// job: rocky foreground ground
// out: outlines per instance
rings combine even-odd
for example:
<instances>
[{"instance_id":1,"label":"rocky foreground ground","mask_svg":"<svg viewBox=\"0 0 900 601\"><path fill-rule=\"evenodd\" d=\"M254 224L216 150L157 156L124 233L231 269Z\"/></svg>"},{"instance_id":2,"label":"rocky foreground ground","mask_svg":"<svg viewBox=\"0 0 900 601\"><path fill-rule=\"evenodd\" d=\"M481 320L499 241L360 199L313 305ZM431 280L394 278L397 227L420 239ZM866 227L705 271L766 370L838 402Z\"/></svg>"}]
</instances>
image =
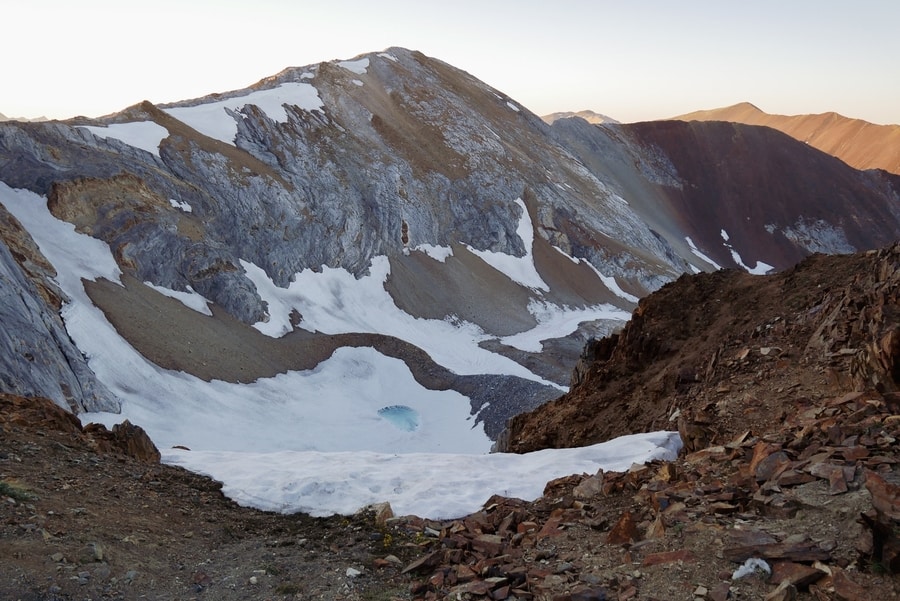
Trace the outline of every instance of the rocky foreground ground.
<instances>
[{"instance_id":1,"label":"rocky foreground ground","mask_svg":"<svg viewBox=\"0 0 900 601\"><path fill-rule=\"evenodd\" d=\"M778 286L767 290L774 278L714 292L715 311L699 308L705 322L684 307L669 314L704 334L679 345L690 346L690 355L673 361L672 345L659 345L661 331L679 341L686 324L656 320L661 303L648 299L636 313L644 331L626 328L621 340L640 340L643 362L670 361L659 381L645 380L648 414L637 429L659 425L679 428L686 447L677 461L636 466L624 473L577 474L550 483L537 501L491 497L480 512L454 520L436 522L412 516L392 516L388 507L324 519L267 513L239 507L223 497L216 482L158 462L158 454L139 428L82 428L77 420L48 401L0 395L0 599L45 600L120 599L430 599L594 601L602 600L876 600L900 598L900 395L897 391L900 360L897 283L900 247L835 262L819 257L787 274ZM633 374L614 362L618 352L634 360L628 349L610 351L579 367L576 378L628 393L628 403L634 403ZM737 328L703 331L730 314ZM804 292L786 292L784 281L804 284ZM578 384L572 396L587 400L585 385ZM754 284L769 293L751 297ZM728 273L702 277L728 280Z\"/></svg>"}]
</instances>

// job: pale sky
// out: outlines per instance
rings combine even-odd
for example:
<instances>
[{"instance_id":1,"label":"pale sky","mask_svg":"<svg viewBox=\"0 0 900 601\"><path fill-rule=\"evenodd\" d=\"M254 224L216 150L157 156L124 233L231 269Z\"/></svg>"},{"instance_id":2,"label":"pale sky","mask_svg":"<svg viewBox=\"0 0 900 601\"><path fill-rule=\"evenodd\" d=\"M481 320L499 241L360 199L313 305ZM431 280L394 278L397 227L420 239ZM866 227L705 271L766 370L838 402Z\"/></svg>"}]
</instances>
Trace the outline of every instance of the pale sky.
<instances>
[{"instance_id":1,"label":"pale sky","mask_svg":"<svg viewBox=\"0 0 900 601\"><path fill-rule=\"evenodd\" d=\"M143 100L164 103L242 88L289 66L303 66L398 46L420 51L471 73L538 114L589 109L626 122L655 119L747 101L770 113L797 114L832 111L878 123L900 123L900 3L896 0L760 0L752 3L727 0L558 0L551 2L499 0L331 0L312 2L304 0L158 0L4 0L0 7L0 113L10 116L61 118L110 114Z\"/></svg>"}]
</instances>

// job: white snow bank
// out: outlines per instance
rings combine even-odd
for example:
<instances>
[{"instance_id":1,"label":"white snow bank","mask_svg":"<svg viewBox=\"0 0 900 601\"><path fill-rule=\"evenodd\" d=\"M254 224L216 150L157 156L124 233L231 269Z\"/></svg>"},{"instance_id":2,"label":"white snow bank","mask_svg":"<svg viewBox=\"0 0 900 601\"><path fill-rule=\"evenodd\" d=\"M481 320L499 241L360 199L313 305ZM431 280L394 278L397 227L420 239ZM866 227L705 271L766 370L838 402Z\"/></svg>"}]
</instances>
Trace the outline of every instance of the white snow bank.
<instances>
[{"instance_id":1,"label":"white snow bank","mask_svg":"<svg viewBox=\"0 0 900 601\"><path fill-rule=\"evenodd\" d=\"M340 61L336 64L341 67L359 75L363 75L366 74L369 64L369 58L363 58L358 60L346 61Z\"/></svg>"},{"instance_id":2,"label":"white snow bank","mask_svg":"<svg viewBox=\"0 0 900 601\"><path fill-rule=\"evenodd\" d=\"M105 127L95 126L77 126L91 132L94 136L105 138L115 138L129 145L146 151L159 157L159 143L170 134L167 129L152 121L111 124Z\"/></svg>"},{"instance_id":3,"label":"white snow bank","mask_svg":"<svg viewBox=\"0 0 900 601\"><path fill-rule=\"evenodd\" d=\"M287 113L283 105L291 105L307 111L320 110L324 107L315 87L308 83L286 82L274 88L256 91L246 95L207 103L195 106L164 109L167 113L205 135L232 145L237 133L237 121L226 110L238 111L246 105L256 105L270 118L279 123L287 122Z\"/></svg>"},{"instance_id":4,"label":"white snow bank","mask_svg":"<svg viewBox=\"0 0 900 601\"><path fill-rule=\"evenodd\" d=\"M519 257L497 252L477 250L467 245L467 248L495 269L505 275L513 281L523 286L538 290L549 291L549 287L538 273L533 260L533 242L534 232L531 219L524 203L521 199L517 198L514 202L519 206L522 212L518 223L516 232L522 241L525 248L525 256Z\"/></svg>"},{"instance_id":5,"label":"white snow bank","mask_svg":"<svg viewBox=\"0 0 900 601\"><path fill-rule=\"evenodd\" d=\"M573 309L535 300L529 303L529 312L536 318L538 325L530 330L501 338L502 343L527 352L541 352L543 348L542 342L546 340L565 336L577 330L578 326L583 322L600 320L627 321L631 318L631 314L608 304L598 305L581 309Z\"/></svg>"},{"instance_id":6,"label":"white snow bank","mask_svg":"<svg viewBox=\"0 0 900 601\"><path fill-rule=\"evenodd\" d=\"M625 471L633 464L657 459L670 460L675 458L682 442L675 432L655 432L621 437L607 442L582 448L545 450L524 454L457 455L453 454L306 453L290 452L268 453L224 453L166 450L163 454L165 461L209 476L224 483L223 492L241 505L286 513L303 512L316 516L350 514L371 503L389 501L396 515L412 514L434 519L459 517L478 510L491 495L496 494L530 500L540 497L547 481L571 474L594 474L599 470Z\"/></svg>"},{"instance_id":7,"label":"white snow bank","mask_svg":"<svg viewBox=\"0 0 900 601\"><path fill-rule=\"evenodd\" d=\"M427 244L421 244L416 246L413 250L419 251L424 253L433 259L439 262L444 263L448 257L453 256L453 252L452 247L446 246L438 246Z\"/></svg>"}]
</instances>

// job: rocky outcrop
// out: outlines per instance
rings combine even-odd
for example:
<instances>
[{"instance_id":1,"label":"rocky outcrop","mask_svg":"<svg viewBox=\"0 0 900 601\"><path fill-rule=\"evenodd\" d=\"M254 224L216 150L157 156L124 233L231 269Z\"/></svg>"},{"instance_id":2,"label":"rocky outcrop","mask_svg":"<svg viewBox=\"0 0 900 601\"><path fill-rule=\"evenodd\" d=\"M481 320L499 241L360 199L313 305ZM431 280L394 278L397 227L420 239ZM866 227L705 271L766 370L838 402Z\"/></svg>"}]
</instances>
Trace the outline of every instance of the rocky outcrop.
<instances>
[{"instance_id":1,"label":"rocky outcrop","mask_svg":"<svg viewBox=\"0 0 900 601\"><path fill-rule=\"evenodd\" d=\"M71 412L64 409L49 399L41 397L28 397L0 392L0 432L6 427L13 426L35 431L67 433L72 438L100 453L124 455L143 463L158 464L160 460L160 453L143 429L126 421L113 427L112 432L100 424L92 423L83 427L78 418Z\"/></svg>"},{"instance_id":2,"label":"rocky outcrop","mask_svg":"<svg viewBox=\"0 0 900 601\"><path fill-rule=\"evenodd\" d=\"M814 401L836 393L875 389L891 402L897 390L896 336L900 262L900 244L880 250L845 256L814 255L793 269L771 276L757 276L731 271L685 276L644 299L620 334L587 345L573 376L573 387L567 395L511 420L501 450L524 452L544 448L588 445L631 432L679 427L688 448L694 450L737 436L738 411L751 416L755 428L765 429L767 420L785 413L783 405L799 391Z\"/></svg>"},{"instance_id":3,"label":"rocky outcrop","mask_svg":"<svg viewBox=\"0 0 900 601\"><path fill-rule=\"evenodd\" d=\"M799 592L813 598L874 599L892 589L892 582L878 573L900 574L900 508L898 502L896 437L900 435L900 423L887 396L873 390L824 399L809 406L801 397L786 407L788 416L758 434L745 432L722 444L704 445L686 452L676 461L633 466L629 471L571 475L548 483L541 498L531 502L500 497L490 498L481 510L457 520L431 523L412 516L388 519L386 526L422 541L423 550L401 570L415 578L410 589L416 598L435 599L465 595L472 599L643 599L681 598L678 581L688 597L723 601L740 592L761 599L796 599Z\"/></svg>"}]
</instances>

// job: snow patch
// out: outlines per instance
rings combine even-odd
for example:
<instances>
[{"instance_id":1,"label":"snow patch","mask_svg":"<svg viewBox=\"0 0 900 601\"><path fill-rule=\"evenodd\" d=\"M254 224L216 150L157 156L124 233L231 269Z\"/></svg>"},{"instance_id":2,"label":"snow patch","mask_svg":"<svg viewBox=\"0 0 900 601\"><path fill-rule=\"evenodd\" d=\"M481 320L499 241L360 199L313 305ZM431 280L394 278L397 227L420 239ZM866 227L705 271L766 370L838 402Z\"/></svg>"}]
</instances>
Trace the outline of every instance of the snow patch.
<instances>
[{"instance_id":1,"label":"snow patch","mask_svg":"<svg viewBox=\"0 0 900 601\"><path fill-rule=\"evenodd\" d=\"M581 309L574 309L536 300L532 300L527 308L537 321L537 326L528 331L500 338L502 343L523 351L539 353L543 350L542 342L549 339L563 337L577 330L579 324L590 321L607 320L627 322L631 317L630 313L608 304L603 304Z\"/></svg>"},{"instance_id":2,"label":"snow patch","mask_svg":"<svg viewBox=\"0 0 900 601\"><path fill-rule=\"evenodd\" d=\"M322 267L320 272L307 269L296 274L287 288L277 287L260 267L246 261L240 262L262 298L268 305L268 320L254 325L260 332L277 338L291 331L290 315L295 308L303 318L299 325L303 329L330 334L361 332L383 334L405 340L427 352L435 362L460 375L493 374L517 376L562 389L559 385L540 377L515 361L479 347L477 343L493 338L476 325L469 322L417 318L401 310L383 287L390 272L390 263L386 256L376 256L370 263L369 274L360 278L341 268Z\"/></svg>"},{"instance_id":3,"label":"snow patch","mask_svg":"<svg viewBox=\"0 0 900 601\"><path fill-rule=\"evenodd\" d=\"M758 260L753 268L752 268L745 264L742 258L729 242L729 236L723 228L721 231L721 235L724 241L724 246L729 250L733 260L735 263L749 273L755 275L765 275L774 268L773 266Z\"/></svg>"},{"instance_id":4,"label":"snow patch","mask_svg":"<svg viewBox=\"0 0 900 601\"><path fill-rule=\"evenodd\" d=\"M685 237L686 242L687 242L692 253L699 258L707 263L711 265L717 270L719 270L723 268L706 255L700 251L690 237Z\"/></svg>"},{"instance_id":5,"label":"snow patch","mask_svg":"<svg viewBox=\"0 0 900 601\"><path fill-rule=\"evenodd\" d=\"M632 303L639 303L639 298L622 290L613 276L605 276L589 261L585 259L573 257L558 247L554 246L553 248L570 260L577 264L583 263L590 267L607 288L614 294L622 299Z\"/></svg>"},{"instance_id":6,"label":"snow patch","mask_svg":"<svg viewBox=\"0 0 900 601\"><path fill-rule=\"evenodd\" d=\"M284 104L291 105L307 111L322 110L323 104L315 87L308 83L288 82L271 89L255 91L245 95L188 107L179 107L164 109L166 113L183 122L202 134L232 145L237 134L237 118L227 111L238 111L247 105L256 105L270 118L279 123L284 123L288 119Z\"/></svg>"},{"instance_id":7,"label":"snow patch","mask_svg":"<svg viewBox=\"0 0 900 601\"><path fill-rule=\"evenodd\" d=\"M168 199L172 207L179 209L184 212L188 213L192 213L192 208L190 204L186 202L179 201L175 199Z\"/></svg>"},{"instance_id":8,"label":"snow patch","mask_svg":"<svg viewBox=\"0 0 900 601\"><path fill-rule=\"evenodd\" d=\"M448 257L453 256L453 252L452 247L446 246L438 246L427 244L420 244L415 247L414 250L422 252L438 262L444 263Z\"/></svg>"},{"instance_id":9,"label":"snow patch","mask_svg":"<svg viewBox=\"0 0 900 601\"><path fill-rule=\"evenodd\" d=\"M285 513L304 512L316 516L353 513L365 505L388 500L397 515L413 514L429 519L448 519L460 517L479 510L490 496L495 494L528 500L540 498L547 481L566 475L604 471L626 471L635 463L674 459L681 445L679 434L672 432L656 432L622 437L592 446L568 449L551 449L522 454L410 454L285 452L273 453L240 453L163 450L164 461L211 477L224 483L223 492L241 505Z\"/></svg>"},{"instance_id":10,"label":"snow patch","mask_svg":"<svg viewBox=\"0 0 900 601\"><path fill-rule=\"evenodd\" d=\"M520 112L520 109L516 105L509 101L507 101L506 104L508 107L516 112Z\"/></svg>"},{"instance_id":11,"label":"snow patch","mask_svg":"<svg viewBox=\"0 0 900 601\"><path fill-rule=\"evenodd\" d=\"M336 64L341 67L359 75L363 75L367 73L369 62L368 57L351 61L341 61Z\"/></svg>"},{"instance_id":12,"label":"snow patch","mask_svg":"<svg viewBox=\"0 0 900 601\"><path fill-rule=\"evenodd\" d=\"M187 291L178 291L161 286L156 285L148 281L144 281L145 285L166 296L177 300L189 308L193 310L208 316L213 316L209 306L210 301L195 291L189 286L187 286Z\"/></svg>"},{"instance_id":13,"label":"snow patch","mask_svg":"<svg viewBox=\"0 0 900 601\"><path fill-rule=\"evenodd\" d=\"M521 257L512 256L505 253L477 250L468 245L465 246L474 254L478 256L492 267L520 285L536 290L549 291L549 287L539 275L534 264L532 252L534 231L531 220L524 203L520 197L513 201L519 206L522 212L517 228L516 233L522 241L525 248L525 255Z\"/></svg>"},{"instance_id":14,"label":"snow patch","mask_svg":"<svg viewBox=\"0 0 900 601\"><path fill-rule=\"evenodd\" d=\"M399 59L395 56L389 53L383 52L384 53L379 53L378 56L385 58L394 62L399 62Z\"/></svg>"},{"instance_id":15,"label":"snow patch","mask_svg":"<svg viewBox=\"0 0 900 601\"><path fill-rule=\"evenodd\" d=\"M159 157L159 146L162 140L168 137L169 133L167 129L152 121L111 124L105 127L95 126L77 126L83 129L87 130L97 137L117 139L130 146L144 150Z\"/></svg>"}]
</instances>

